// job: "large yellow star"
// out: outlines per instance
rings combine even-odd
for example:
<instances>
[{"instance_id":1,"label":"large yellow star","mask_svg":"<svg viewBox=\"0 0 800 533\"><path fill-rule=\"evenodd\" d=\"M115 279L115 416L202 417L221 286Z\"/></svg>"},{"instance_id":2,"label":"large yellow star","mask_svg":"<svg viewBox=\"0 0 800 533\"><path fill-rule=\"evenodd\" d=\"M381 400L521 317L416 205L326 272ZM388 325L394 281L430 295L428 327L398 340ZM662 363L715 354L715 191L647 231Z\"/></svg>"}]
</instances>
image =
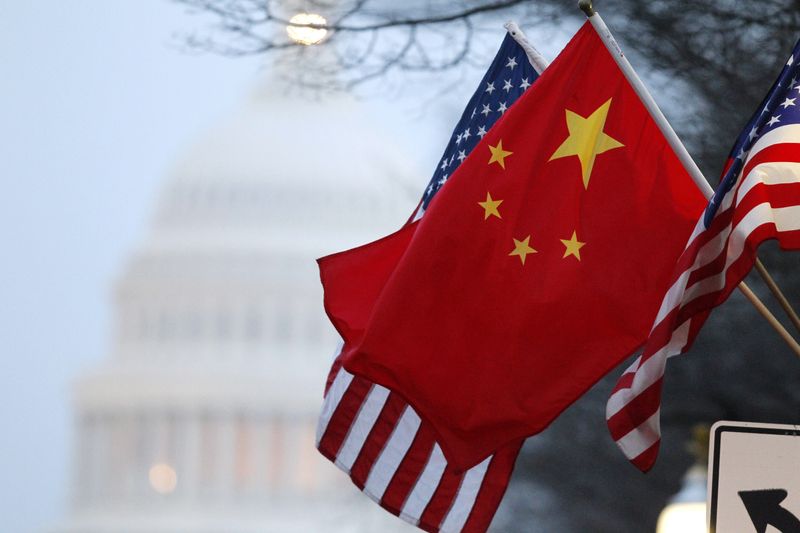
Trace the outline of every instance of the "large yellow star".
<instances>
[{"instance_id":1,"label":"large yellow star","mask_svg":"<svg viewBox=\"0 0 800 533\"><path fill-rule=\"evenodd\" d=\"M503 200L493 200L489 192L487 192L486 201L477 203L484 209L484 218L485 220L489 218L489 216L495 216L498 218L502 218L500 214L498 209Z\"/></svg>"},{"instance_id":2,"label":"large yellow star","mask_svg":"<svg viewBox=\"0 0 800 533\"><path fill-rule=\"evenodd\" d=\"M570 256L574 256L578 260L580 261L580 249L587 243L578 241L576 236L576 232L574 230L572 236L569 240L560 239L562 243L565 247L565 251L563 257L566 258Z\"/></svg>"},{"instance_id":3,"label":"large yellow star","mask_svg":"<svg viewBox=\"0 0 800 533\"><path fill-rule=\"evenodd\" d=\"M529 246L530 235L522 240L513 239L515 248L509 254L509 256L519 256L520 260L523 265L525 264L525 260L527 255L533 253L537 253L536 250Z\"/></svg>"},{"instance_id":4,"label":"large yellow star","mask_svg":"<svg viewBox=\"0 0 800 533\"><path fill-rule=\"evenodd\" d=\"M501 168L505 169L504 159L512 154L513 152L504 150L502 146L502 140L499 140L497 146L488 146L491 153L491 156L488 164L495 162L499 164Z\"/></svg>"},{"instance_id":5,"label":"large yellow star","mask_svg":"<svg viewBox=\"0 0 800 533\"><path fill-rule=\"evenodd\" d=\"M584 187L588 189L588 185L595 160L598 155L613 149L623 147L624 145L606 134L603 130L610 107L612 99L609 99L586 118L566 109L566 119L569 135L552 155L549 161L570 156L577 156L580 160Z\"/></svg>"}]
</instances>

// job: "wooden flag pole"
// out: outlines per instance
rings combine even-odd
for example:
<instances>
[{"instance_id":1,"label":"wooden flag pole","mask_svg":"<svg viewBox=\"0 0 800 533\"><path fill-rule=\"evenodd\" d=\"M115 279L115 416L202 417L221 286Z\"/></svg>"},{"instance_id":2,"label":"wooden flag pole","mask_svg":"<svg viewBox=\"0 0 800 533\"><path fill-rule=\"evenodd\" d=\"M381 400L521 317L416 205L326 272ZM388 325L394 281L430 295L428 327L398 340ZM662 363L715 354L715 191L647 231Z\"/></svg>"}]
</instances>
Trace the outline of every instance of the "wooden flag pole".
<instances>
[{"instance_id":1,"label":"wooden flag pole","mask_svg":"<svg viewBox=\"0 0 800 533\"><path fill-rule=\"evenodd\" d=\"M591 0L579 0L579 7L584 12L631 85L657 124L679 159L706 198L710 199L714 192L712 188L665 117L653 98L630 64L599 14L593 8ZM741 282L737 287L795 352L800 358L800 346L757 296L749 288L745 283ZM761 262L757 261L756 268L768 286L792 320L800 332L800 319L796 323L797 315L794 311Z\"/></svg>"},{"instance_id":2,"label":"wooden flag pole","mask_svg":"<svg viewBox=\"0 0 800 533\"><path fill-rule=\"evenodd\" d=\"M792 336L763 303L743 281L737 286L740 291L770 324L796 354L800 359L800 346Z\"/></svg>"},{"instance_id":3,"label":"wooden flag pole","mask_svg":"<svg viewBox=\"0 0 800 533\"><path fill-rule=\"evenodd\" d=\"M756 257L755 267L758 272L789 318L797 330L800 331L800 318L786 298L777 284L771 276L759 258Z\"/></svg>"},{"instance_id":4,"label":"wooden flag pole","mask_svg":"<svg viewBox=\"0 0 800 533\"><path fill-rule=\"evenodd\" d=\"M505 28L514 40L522 47L535 71L540 75L542 74L549 64L542 54L529 42L526 36L519 27L515 21L509 21L504 24Z\"/></svg>"}]
</instances>

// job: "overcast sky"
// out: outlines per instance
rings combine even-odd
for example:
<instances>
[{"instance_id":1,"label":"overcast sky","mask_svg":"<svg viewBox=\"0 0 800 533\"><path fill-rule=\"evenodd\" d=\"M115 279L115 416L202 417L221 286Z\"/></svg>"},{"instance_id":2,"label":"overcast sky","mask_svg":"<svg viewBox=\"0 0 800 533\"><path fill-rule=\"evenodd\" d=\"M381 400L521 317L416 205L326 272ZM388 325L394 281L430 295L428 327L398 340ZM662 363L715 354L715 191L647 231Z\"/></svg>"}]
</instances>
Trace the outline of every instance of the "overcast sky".
<instances>
[{"instance_id":1,"label":"overcast sky","mask_svg":"<svg viewBox=\"0 0 800 533\"><path fill-rule=\"evenodd\" d=\"M0 178L0 240L2 244L0 326L3 354L0 375L0 530L12 532L38 531L65 515L70 441L69 382L82 370L106 355L110 313L110 287L126 256L144 232L157 190L172 162L195 134L229 111L246 92L258 75L257 61L188 56L178 50L172 35L192 22L180 8L163 0L129 1L52 1L0 2Z\"/></svg>"}]
</instances>

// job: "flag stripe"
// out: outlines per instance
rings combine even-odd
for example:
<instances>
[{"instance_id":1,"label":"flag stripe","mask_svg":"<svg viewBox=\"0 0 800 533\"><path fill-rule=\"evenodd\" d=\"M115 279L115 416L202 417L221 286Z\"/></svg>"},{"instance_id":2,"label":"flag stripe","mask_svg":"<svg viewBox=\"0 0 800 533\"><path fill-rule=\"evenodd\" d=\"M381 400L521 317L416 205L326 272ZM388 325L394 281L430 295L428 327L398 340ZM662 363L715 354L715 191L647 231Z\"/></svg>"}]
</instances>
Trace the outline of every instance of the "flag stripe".
<instances>
[{"instance_id":1,"label":"flag stripe","mask_svg":"<svg viewBox=\"0 0 800 533\"><path fill-rule=\"evenodd\" d=\"M694 299L682 307L679 316L687 321L691 318L693 334L697 334L693 331L699 329L698 322L703 322L695 316L704 312L723 302L736 287L739 281L744 278L751 268L755 259L755 253L754 249L757 244L776 235L774 223L760 225L747 237L747 250L720 275L723 280L723 287L719 290L710 292ZM785 233L780 237L783 241Z\"/></svg>"},{"instance_id":2,"label":"flag stripe","mask_svg":"<svg viewBox=\"0 0 800 533\"><path fill-rule=\"evenodd\" d=\"M617 444L626 456L630 458L635 458L648 450L651 446L659 441L660 437L659 418L660 410L657 409L654 413L634 429L615 440Z\"/></svg>"},{"instance_id":3,"label":"flag stripe","mask_svg":"<svg viewBox=\"0 0 800 533\"><path fill-rule=\"evenodd\" d=\"M682 266L679 261L678 268L687 268L673 283L668 290L663 301L656 317L655 324L658 324L665 320L666 316L670 313L674 311L676 304L685 288L688 283L691 272L688 268L692 265ZM683 254L682 259L691 255L691 251L700 245L699 239L695 239Z\"/></svg>"},{"instance_id":4,"label":"flag stripe","mask_svg":"<svg viewBox=\"0 0 800 533\"><path fill-rule=\"evenodd\" d=\"M457 474L452 467L448 465L443 472L438 485L421 516L420 525L428 531L438 531L440 525L452 505L454 498L458 492L464 474Z\"/></svg>"},{"instance_id":5,"label":"flag stripe","mask_svg":"<svg viewBox=\"0 0 800 533\"><path fill-rule=\"evenodd\" d=\"M381 504L391 512L398 515L402 513L405 505L419 481L434 448L435 440L432 430L426 424L420 424L419 428L414 436L412 443L395 472L381 499ZM406 513L405 520L415 523L419 520L419 513L409 520L410 515ZM432 493L435 485L430 489Z\"/></svg>"},{"instance_id":6,"label":"flag stripe","mask_svg":"<svg viewBox=\"0 0 800 533\"><path fill-rule=\"evenodd\" d=\"M731 212L726 210L732 201L732 197L726 197L717 216L713 221L711 227L705 230L702 218L698 222L694 231L676 265L676 272L680 272L665 296L654 323L657 324L663 321L666 317L678 304L694 270L703 266L703 261L707 262L720 253L723 246L723 239L718 235L729 223L732 216ZM701 254L697 251L705 249ZM710 253L709 250L718 250Z\"/></svg>"},{"instance_id":7,"label":"flag stripe","mask_svg":"<svg viewBox=\"0 0 800 533\"><path fill-rule=\"evenodd\" d=\"M745 163L746 164L753 160L762 151L779 144L795 144L800 137L800 124L791 124L770 131L761 136L750 151ZM748 173L745 167L743 174Z\"/></svg>"},{"instance_id":8,"label":"flag stripe","mask_svg":"<svg viewBox=\"0 0 800 533\"><path fill-rule=\"evenodd\" d=\"M342 469L349 473L381 411L389 395L389 390L373 383L365 400L361 405L357 417L353 423L341 449L337 455L336 462Z\"/></svg>"},{"instance_id":9,"label":"flag stripe","mask_svg":"<svg viewBox=\"0 0 800 533\"><path fill-rule=\"evenodd\" d=\"M655 461L659 450L661 440L660 438L656 438L652 445L644 451L631 459L632 464L641 470L644 471L648 470Z\"/></svg>"},{"instance_id":10,"label":"flag stripe","mask_svg":"<svg viewBox=\"0 0 800 533\"><path fill-rule=\"evenodd\" d=\"M353 378L353 375L340 367L331 385L328 390L324 400L317 426L316 441L318 447L327 429L335 410L350 384Z\"/></svg>"},{"instance_id":11,"label":"flag stripe","mask_svg":"<svg viewBox=\"0 0 800 533\"><path fill-rule=\"evenodd\" d=\"M406 405L397 394L390 394L358 455L350 473L351 478L358 488L363 490L377 458L382 453L394 430L397 422L406 409Z\"/></svg>"},{"instance_id":12,"label":"flag stripe","mask_svg":"<svg viewBox=\"0 0 800 533\"><path fill-rule=\"evenodd\" d=\"M686 287L691 287L699 281L712 277L724 272L728 263L738 259L728 257L733 251L728 248L732 232L743 232L739 225L745 217L752 216L752 211L767 201L772 208L778 208L796 205L800 199L800 184L785 184L767 185L762 182L749 187L748 194L742 198L738 192L730 197L737 196L737 207L720 214L719 218L732 222L718 233L712 241L699 252ZM684 302L690 300L690 296L684 296ZM751 177L758 175L751 173ZM701 291L699 294L706 294Z\"/></svg>"},{"instance_id":13,"label":"flag stripe","mask_svg":"<svg viewBox=\"0 0 800 533\"><path fill-rule=\"evenodd\" d=\"M658 409L658 404L657 400L661 393L662 379L659 378L642 390L636 397L626 404L625 409L608 418L607 422L612 438L617 441L627 435L637 427L653 416ZM663 359L651 359L651 361L659 361L663 362Z\"/></svg>"},{"instance_id":14,"label":"flag stripe","mask_svg":"<svg viewBox=\"0 0 800 533\"><path fill-rule=\"evenodd\" d=\"M411 445L420 425L420 418L413 409L406 407L391 436L371 471L364 488L365 492L378 501L381 499L388 485Z\"/></svg>"},{"instance_id":15,"label":"flag stripe","mask_svg":"<svg viewBox=\"0 0 800 533\"><path fill-rule=\"evenodd\" d=\"M774 224L778 231L790 231L800 229L800 207L797 206L777 209L773 209L769 203L763 203L750 210L737 226L731 232L727 241L725 266L718 274L712 277L708 277L694 284L686 293L685 299L687 303L700 296L722 290L726 284L726 273L730 266L744 253L747 237L760 226L766 224Z\"/></svg>"},{"instance_id":16,"label":"flag stripe","mask_svg":"<svg viewBox=\"0 0 800 533\"><path fill-rule=\"evenodd\" d=\"M494 455L484 479L483 483L463 530L467 532L484 531L488 528L495 511L502 498L509 480L512 470L523 441L519 441L515 446L507 448Z\"/></svg>"},{"instance_id":17,"label":"flag stripe","mask_svg":"<svg viewBox=\"0 0 800 533\"><path fill-rule=\"evenodd\" d=\"M644 360L640 358L633 369L628 369L625 374L631 378L631 384L626 384L624 388L630 387L635 379L637 389L643 390L647 389L659 380L663 374L663 367L662 360L666 358L665 352L683 347L687 341L689 330L689 322L687 321L675 330L668 345L652 356ZM610 419L626 405L624 394L615 389L607 404L606 416Z\"/></svg>"},{"instance_id":18,"label":"flag stripe","mask_svg":"<svg viewBox=\"0 0 800 533\"><path fill-rule=\"evenodd\" d=\"M786 184L797 185L797 176L800 175L800 163L790 163L776 164L771 162L767 162L756 166L751 171L741 185L737 194L737 206L750 190L760 183L767 185L777 185Z\"/></svg>"},{"instance_id":19,"label":"flag stripe","mask_svg":"<svg viewBox=\"0 0 800 533\"><path fill-rule=\"evenodd\" d=\"M467 519L474 503L492 458L490 457L466 472L454 502L441 526L442 533L450 533L460 531Z\"/></svg>"},{"instance_id":20,"label":"flag stripe","mask_svg":"<svg viewBox=\"0 0 800 533\"><path fill-rule=\"evenodd\" d=\"M422 515L440 483L447 464L441 449L438 444L434 444L429 457L422 472L417 480L402 509L400 516L409 522L415 525L420 522Z\"/></svg>"},{"instance_id":21,"label":"flag stripe","mask_svg":"<svg viewBox=\"0 0 800 533\"><path fill-rule=\"evenodd\" d=\"M350 425L355 419L361 409L363 401L371 389L371 384L367 381L359 378L353 377L333 412L331 419L321 439L319 447L320 451L331 460L335 462L341 447L350 432Z\"/></svg>"}]
</instances>

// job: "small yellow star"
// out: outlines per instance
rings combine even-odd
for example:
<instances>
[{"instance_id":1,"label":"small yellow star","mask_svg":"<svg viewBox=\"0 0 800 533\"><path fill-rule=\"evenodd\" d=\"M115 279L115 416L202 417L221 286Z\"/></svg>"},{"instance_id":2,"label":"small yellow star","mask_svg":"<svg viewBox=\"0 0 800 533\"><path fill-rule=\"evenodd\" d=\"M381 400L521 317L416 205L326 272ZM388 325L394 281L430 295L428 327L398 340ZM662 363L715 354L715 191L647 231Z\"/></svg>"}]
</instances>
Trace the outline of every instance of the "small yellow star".
<instances>
[{"instance_id":1,"label":"small yellow star","mask_svg":"<svg viewBox=\"0 0 800 533\"><path fill-rule=\"evenodd\" d=\"M497 145L493 146L489 145L489 148L492 155L488 163L489 164L496 162L500 165L501 168L505 169L504 159L512 154L513 152L504 150L502 146L502 140L499 140Z\"/></svg>"},{"instance_id":2,"label":"small yellow star","mask_svg":"<svg viewBox=\"0 0 800 533\"><path fill-rule=\"evenodd\" d=\"M523 265L525 264L525 260L527 255L533 253L537 253L536 250L529 246L530 235L522 240L513 239L515 248L509 254L509 256L519 256L520 260Z\"/></svg>"},{"instance_id":3,"label":"small yellow star","mask_svg":"<svg viewBox=\"0 0 800 533\"><path fill-rule=\"evenodd\" d=\"M587 117L583 117L572 111L566 110L566 119L569 135L552 155L548 161L571 156L577 156L580 161L584 187L588 190L588 185L595 160L598 155L610 150L625 146L606 134L603 130L612 100L609 99Z\"/></svg>"},{"instance_id":4,"label":"small yellow star","mask_svg":"<svg viewBox=\"0 0 800 533\"><path fill-rule=\"evenodd\" d=\"M580 261L580 249L587 243L578 241L576 236L576 232L573 231L572 237L566 240L564 239L560 239L562 243L565 247L563 258L567 258L569 256L573 256Z\"/></svg>"},{"instance_id":5,"label":"small yellow star","mask_svg":"<svg viewBox=\"0 0 800 533\"><path fill-rule=\"evenodd\" d=\"M495 216L498 218L502 218L500 214L498 209L503 200L493 200L489 192L487 192L486 201L477 203L484 209L484 218L485 220L489 218L489 216Z\"/></svg>"}]
</instances>

